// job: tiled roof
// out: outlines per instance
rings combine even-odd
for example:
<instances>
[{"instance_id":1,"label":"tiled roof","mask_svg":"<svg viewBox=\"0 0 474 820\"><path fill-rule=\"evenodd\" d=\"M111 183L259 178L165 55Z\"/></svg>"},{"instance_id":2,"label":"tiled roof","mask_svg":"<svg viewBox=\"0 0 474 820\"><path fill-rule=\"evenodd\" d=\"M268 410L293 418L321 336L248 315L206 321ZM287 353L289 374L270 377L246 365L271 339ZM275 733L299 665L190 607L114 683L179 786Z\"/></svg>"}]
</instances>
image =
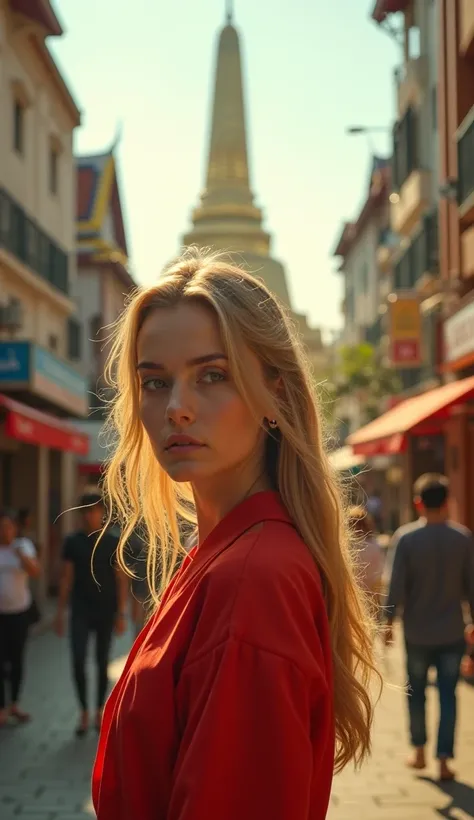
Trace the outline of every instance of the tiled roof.
<instances>
[{"instance_id":1,"label":"tiled roof","mask_svg":"<svg viewBox=\"0 0 474 820\"><path fill-rule=\"evenodd\" d=\"M77 230L78 239L105 239L104 232L104 225L107 214L111 212L116 245L127 257L128 253L114 154L110 151L106 153L76 157L77 177L77 204L76 208Z\"/></svg>"}]
</instances>

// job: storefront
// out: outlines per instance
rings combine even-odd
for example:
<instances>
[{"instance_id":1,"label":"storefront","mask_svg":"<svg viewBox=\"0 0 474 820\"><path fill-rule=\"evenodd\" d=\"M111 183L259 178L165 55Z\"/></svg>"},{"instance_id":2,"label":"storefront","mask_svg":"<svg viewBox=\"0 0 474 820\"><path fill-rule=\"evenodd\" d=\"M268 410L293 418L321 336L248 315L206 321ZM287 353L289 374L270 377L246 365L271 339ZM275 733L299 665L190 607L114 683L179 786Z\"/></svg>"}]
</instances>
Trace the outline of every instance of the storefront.
<instances>
[{"instance_id":1,"label":"storefront","mask_svg":"<svg viewBox=\"0 0 474 820\"><path fill-rule=\"evenodd\" d=\"M473 479L474 473L474 376L450 383L404 401L348 438L355 454L369 458L382 455L392 457L394 465L400 468L403 480L400 484L400 524L413 520L412 492L413 482L425 472L441 472L447 474L451 484L451 514L453 519L468 526L474 526L474 505L468 501L474 491Z\"/></svg>"},{"instance_id":2,"label":"storefront","mask_svg":"<svg viewBox=\"0 0 474 820\"><path fill-rule=\"evenodd\" d=\"M40 594L45 595L48 587L55 584L60 541L72 523L72 516L64 512L75 506L77 492L77 458L87 456L89 448L89 437L76 429L65 416L72 415L81 416L87 409L87 386L85 380L70 366L49 352L29 342L0 342L0 505L15 508L25 507L31 510L33 533L40 555L43 569Z\"/></svg>"}]
</instances>

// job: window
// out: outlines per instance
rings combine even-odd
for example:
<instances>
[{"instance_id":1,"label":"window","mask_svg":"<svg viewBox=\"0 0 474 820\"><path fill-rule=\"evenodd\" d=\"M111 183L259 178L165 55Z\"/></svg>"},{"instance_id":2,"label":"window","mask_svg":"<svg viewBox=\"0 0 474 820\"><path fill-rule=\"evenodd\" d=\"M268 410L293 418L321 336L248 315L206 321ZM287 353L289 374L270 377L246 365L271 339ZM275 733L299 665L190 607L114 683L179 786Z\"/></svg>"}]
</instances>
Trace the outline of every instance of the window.
<instances>
[{"instance_id":1,"label":"window","mask_svg":"<svg viewBox=\"0 0 474 820\"><path fill-rule=\"evenodd\" d=\"M359 282L360 292L367 293L368 287L368 266L367 262L364 262L361 267L359 275Z\"/></svg>"},{"instance_id":2,"label":"window","mask_svg":"<svg viewBox=\"0 0 474 820\"><path fill-rule=\"evenodd\" d=\"M433 86L431 92L432 123L432 127L434 131L438 131L438 90L437 86Z\"/></svg>"},{"instance_id":3,"label":"window","mask_svg":"<svg viewBox=\"0 0 474 820\"><path fill-rule=\"evenodd\" d=\"M13 127L14 128L13 135L13 146L15 151L22 155L24 152L25 132L25 109L21 102L17 99L14 99L14 109L13 114L14 118Z\"/></svg>"},{"instance_id":4,"label":"window","mask_svg":"<svg viewBox=\"0 0 474 820\"><path fill-rule=\"evenodd\" d=\"M412 108L408 108L403 118L395 124L393 134L393 180L395 189L400 189L403 184L410 174L417 166L417 120L415 112Z\"/></svg>"},{"instance_id":5,"label":"window","mask_svg":"<svg viewBox=\"0 0 474 820\"><path fill-rule=\"evenodd\" d=\"M72 360L79 360L81 356L82 329L80 323L75 319L69 319L68 324L68 358Z\"/></svg>"},{"instance_id":6,"label":"window","mask_svg":"<svg viewBox=\"0 0 474 820\"><path fill-rule=\"evenodd\" d=\"M56 352L58 348L58 339L57 335L51 334L50 333L48 340L48 345L50 350L54 352Z\"/></svg>"},{"instance_id":7,"label":"window","mask_svg":"<svg viewBox=\"0 0 474 820\"><path fill-rule=\"evenodd\" d=\"M51 144L50 148L49 161L49 189L51 194L57 194L58 190L58 181L59 159L59 154L55 146Z\"/></svg>"}]
</instances>

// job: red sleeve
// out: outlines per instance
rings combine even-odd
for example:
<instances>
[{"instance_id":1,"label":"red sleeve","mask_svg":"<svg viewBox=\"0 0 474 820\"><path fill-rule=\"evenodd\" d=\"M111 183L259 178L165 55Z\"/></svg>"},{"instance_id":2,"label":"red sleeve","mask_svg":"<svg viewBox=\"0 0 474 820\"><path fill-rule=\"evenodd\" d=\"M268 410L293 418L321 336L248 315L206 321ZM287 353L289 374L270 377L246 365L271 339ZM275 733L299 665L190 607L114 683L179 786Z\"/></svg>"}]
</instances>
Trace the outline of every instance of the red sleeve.
<instances>
[{"instance_id":1,"label":"red sleeve","mask_svg":"<svg viewBox=\"0 0 474 820\"><path fill-rule=\"evenodd\" d=\"M329 729L327 687L324 678L305 674L291 661L242 641L231 638L183 670L178 692L183 719L182 738L175 770L168 820L261 820L266 817L275 820L305 820L309 817L313 768L318 766L318 758L327 756ZM321 736L321 749L315 748L315 733Z\"/></svg>"}]
</instances>

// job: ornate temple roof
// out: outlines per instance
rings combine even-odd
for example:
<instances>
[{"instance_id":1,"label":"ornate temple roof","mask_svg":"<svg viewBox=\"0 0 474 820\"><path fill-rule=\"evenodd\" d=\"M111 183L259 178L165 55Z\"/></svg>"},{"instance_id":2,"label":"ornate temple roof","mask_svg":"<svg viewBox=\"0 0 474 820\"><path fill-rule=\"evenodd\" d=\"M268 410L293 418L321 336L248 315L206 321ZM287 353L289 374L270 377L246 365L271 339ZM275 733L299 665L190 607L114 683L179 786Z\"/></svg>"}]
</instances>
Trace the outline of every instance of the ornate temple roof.
<instances>
[{"instance_id":1,"label":"ornate temple roof","mask_svg":"<svg viewBox=\"0 0 474 820\"><path fill-rule=\"evenodd\" d=\"M77 180L76 238L79 262L93 261L115 264L122 268L121 272L124 279L128 279L133 287L133 280L128 270L128 249L122 208L114 149L112 148L104 153L76 157Z\"/></svg>"}]
</instances>

